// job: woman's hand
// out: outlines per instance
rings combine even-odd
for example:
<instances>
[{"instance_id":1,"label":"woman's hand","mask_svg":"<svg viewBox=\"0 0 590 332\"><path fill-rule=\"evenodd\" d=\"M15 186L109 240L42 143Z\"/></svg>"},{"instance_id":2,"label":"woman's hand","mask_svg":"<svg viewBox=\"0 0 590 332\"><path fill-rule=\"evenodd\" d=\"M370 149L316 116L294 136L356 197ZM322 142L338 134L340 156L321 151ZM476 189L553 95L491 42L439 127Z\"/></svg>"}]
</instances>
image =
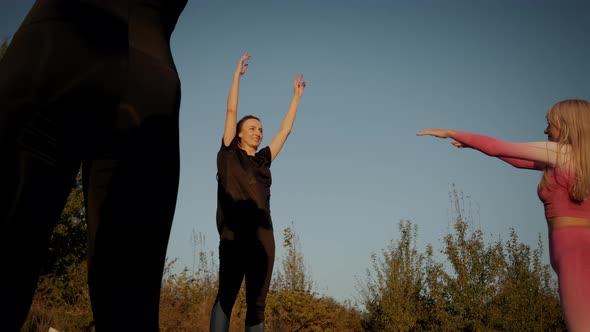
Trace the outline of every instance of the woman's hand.
<instances>
[{"instance_id":1,"label":"woman's hand","mask_svg":"<svg viewBox=\"0 0 590 332\"><path fill-rule=\"evenodd\" d=\"M446 138L450 138L454 135L455 131L451 129L427 128L415 134L418 136L431 136L445 139ZM452 145L458 148L469 148L469 146L461 142L455 140L451 142Z\"/></svg>"},{"instance_id":2,"label":"woman's hand","mask_svg":"<svg viewBox=\"0 0 590 332\"><path fill-rule=\"evenodd\" d=\"M448 138L452 137L455 131L450 129L428 128L430 129L425 129L415 134L418 136L432 136L440 138ZM456 146L458 145L452 144Z\"/></svg>"},{"instance_id":3,"label":"woman's hand","mask_svg":"<svg viewBox=\"0 0 590 332\"><path fill-rule=\"evenodd\" d=\"M236 71L235 73L241 75L245 74L245 73L249 64L244 61L251 59L251 55L250 54L246 52L240 59L237 66Z\"/></svg>"},{"instance_id":4,"label":"woman's hand","mask_svg":"<svg viewBox=\"0 0 590 332\"><path fill-rule=\"evenodd\" d=\"M303 80L303 74L300 74L299 79L296 74L294 77L294 95L300 97L302 97L304 90L306 86L306 82L304 81Z\"/></svg>"}]
</instances>

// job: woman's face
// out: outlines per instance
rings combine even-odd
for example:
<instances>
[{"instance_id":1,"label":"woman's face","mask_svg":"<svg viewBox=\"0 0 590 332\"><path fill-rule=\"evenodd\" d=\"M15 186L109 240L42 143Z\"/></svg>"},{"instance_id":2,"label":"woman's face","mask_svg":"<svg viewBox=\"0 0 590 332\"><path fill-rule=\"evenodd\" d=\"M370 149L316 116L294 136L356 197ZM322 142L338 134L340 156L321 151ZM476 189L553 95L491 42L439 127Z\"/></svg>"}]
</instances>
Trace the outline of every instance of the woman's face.
<instances>
[{"instance_id":1,"label":"woman's face","mask_svg":"<svg viewBox=\"0 0 590 332\"><path fill-rule=\"evenodd\" d=\"M547 136L549 141L554 142L558 142L559 138L560 132L559 128L558 128L548 120L548 124L544 132Z\"/></svg>"},{"instance_id":2,"label":"woman's face","mask_svg":"<svg viewBox=\"0 0 590 332\"><path fill-rule=\"evenodd\" d=\"M249 146L255 149L260 145L263 138L263 130L262 125L259 120L253 119L247 119L242 125L242 127L238 135L241 141L241 144Z\"/></svg>"}]
</instances>

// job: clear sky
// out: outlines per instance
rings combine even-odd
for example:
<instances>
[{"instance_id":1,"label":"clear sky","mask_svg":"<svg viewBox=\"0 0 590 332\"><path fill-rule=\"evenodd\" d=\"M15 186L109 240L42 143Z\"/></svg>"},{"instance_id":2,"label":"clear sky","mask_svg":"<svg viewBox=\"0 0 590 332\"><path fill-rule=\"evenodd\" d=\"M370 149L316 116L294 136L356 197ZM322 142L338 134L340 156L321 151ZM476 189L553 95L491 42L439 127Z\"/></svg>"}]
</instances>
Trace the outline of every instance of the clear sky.
<instances>
[{"instance_id":1,"label":"clear sky","mask_svg":"<svg viewBox=\"0 0 590 332\"><path fill-rule=\"evenodd\" d=\"M238 115L255 114L263 120L266 144L277 131L292 96L292 75L303 72L307 84L293 131L272 167L273 179L271 206L277 242L277 256L282 255L282 230L293 222L318 293L340 300L355 299L357 279L363 279L372 254L398 238L397 222L408 219L417 225L419 246L432 243L438 248L449 227L449 191L454 183L476 206L476 221L490 240L508 237L510 226L515 228L522 241L535 246L540 233L545 245L544 262L548 264L547 233L542 206L535 193L540 173L518 169L474 151L455 149L448 140L414 136L418 130L429 127L446 127L480 133L511 141L544 141L545 113L556 101L568 98L590 99L590 1L505 0L495 1L310 1L189 1L173 35L172 46L182 83L181 128L181 176L177 207L168 253L169 258L178 258L180 265L192 266L192 231L203 233L208 248L216 252L218 239L215 224L216 198L216 154L221 143L227 95L237 61L245 51L253 55L241 85ZM12 35L31 5L32 0L3 0L0 6L0 37Z\"/></svg>"}]
</instances>

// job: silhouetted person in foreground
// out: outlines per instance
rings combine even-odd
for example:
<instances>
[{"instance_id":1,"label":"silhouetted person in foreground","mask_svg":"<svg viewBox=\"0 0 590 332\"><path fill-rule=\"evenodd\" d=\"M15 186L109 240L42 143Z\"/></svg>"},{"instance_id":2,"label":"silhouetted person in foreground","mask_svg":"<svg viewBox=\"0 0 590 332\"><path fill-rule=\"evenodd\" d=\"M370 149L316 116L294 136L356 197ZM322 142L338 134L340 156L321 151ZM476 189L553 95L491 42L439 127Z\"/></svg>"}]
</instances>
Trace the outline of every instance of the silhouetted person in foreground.
<instances>
[{"instance_id":1,"label":"silhouetted person in foreground","mask_svg":"<svg viewBox=\"0 0 590 332\"><path fill-rule=\"evenodd\" d=\"M48 239L68 197L78 171L82 164L88 226L88 266L90 295L96 331L159 331L159 296L168 240L176 202L179 173L178 117L180 97L180 84L169 46L170 37L187 0L37 0L20 27L0 63L0 245L0 302L0 323L4 331L18 331L26 319L48 247Z\"/></svg>"}]
</instances>

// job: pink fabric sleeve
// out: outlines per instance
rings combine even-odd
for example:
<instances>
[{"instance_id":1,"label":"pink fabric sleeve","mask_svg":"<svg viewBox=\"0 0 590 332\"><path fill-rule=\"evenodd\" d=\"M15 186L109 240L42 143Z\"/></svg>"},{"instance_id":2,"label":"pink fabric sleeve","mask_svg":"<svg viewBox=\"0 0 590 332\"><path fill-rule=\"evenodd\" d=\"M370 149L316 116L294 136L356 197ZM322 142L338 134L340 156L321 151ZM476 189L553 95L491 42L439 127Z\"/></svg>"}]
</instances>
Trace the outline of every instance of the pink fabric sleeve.
<instances>
[{"instance_id":1,"label":"pink fabric sleeve","mask_svg":"<svg viewBox=\"0 0 590 332\"><path fill-rule=\"evenodd\" d=\"M542 170L544 169L545 163L536 156L538 148L538 143L534 143L529 146L525 143L513 143L500 140L492 137L460 131L456 131L452 137L454 139L489 156L497 157L515 167L520 168Z\"/></svg>"},{"instance_id":2,"label":"pink fabric sleeve","mask_svg":"<svg viewBox=\"0 0 590 332\"><path fill-rule=\"evenodd\" d=\"M528 160L520 159L516 158L502 157L497 157L500 159L513 166L517 168L528 169L540 170L544 170L544 164Z\"/></svg>"}]
</instances>

